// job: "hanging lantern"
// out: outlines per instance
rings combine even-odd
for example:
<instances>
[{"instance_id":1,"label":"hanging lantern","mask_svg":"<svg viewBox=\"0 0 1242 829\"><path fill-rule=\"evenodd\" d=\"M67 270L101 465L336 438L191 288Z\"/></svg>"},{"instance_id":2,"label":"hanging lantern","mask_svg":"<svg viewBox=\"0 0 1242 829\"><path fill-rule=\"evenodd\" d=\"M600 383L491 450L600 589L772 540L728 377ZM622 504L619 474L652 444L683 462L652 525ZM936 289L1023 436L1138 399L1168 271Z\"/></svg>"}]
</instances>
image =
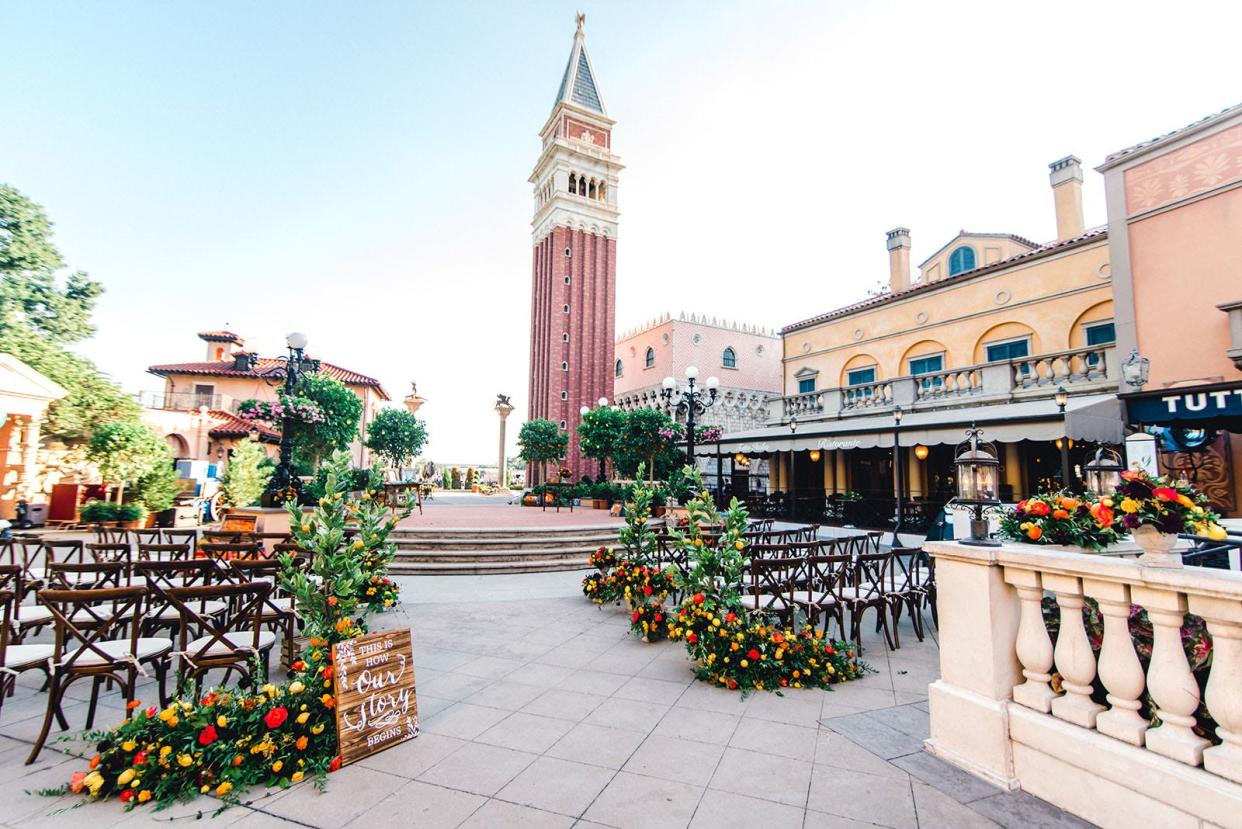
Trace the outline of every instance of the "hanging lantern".
<instances>
[{"instance_id":1,"label":"hanging lantern","mask_svg":"<svg viewBox=\"0 0 1242 829\"><path fill-rule=\"evenodd\" d=\"M1121 484L1121 473L1124 468L1118 453L1106 447L1100 447L1092 460L1085 465L1085 475L1087 484L1090 490L1098 496L1104 496L1117 490Z\"/></svg>"},{"instance_id":2,"label":"hanging lantern","mask_svg":"<svg viewBox=\"0 0 1242 829\"><path fill-rule=\"evenodd\" d=\"M816 449L809 452L809 457L812 462L819 462L821 455L820 450Z\"/></svg>"},{"instance_id":3,"label":"hanging lantern","mask_svg":"<svg viewBox=\"0 0 1242 829\"><path fill-rule=\"evenodd\" d=\"M985 511L999 507L998 489L999 465L998 454L995 445L980 440L982 431L973 428L967 432L967 440L958 446L955 455L955 465L957 473L957 496L954 502L969 508L972 514L970 538L961 542L978 546L999 546L999 542L990 540L988 523L985 517Z\"/></svg>"},{"instance_id":4,"label":"hanging lantern","mask_svg":"<svg viewBox=\"0 0 1242 829\"><path fill-rule=\"evenodd\" d=\"M914 447L914 453L916 458L921 461L926 460L929 454L929 449L924 445L919 444Z\"/></svg>"}]
</instances>

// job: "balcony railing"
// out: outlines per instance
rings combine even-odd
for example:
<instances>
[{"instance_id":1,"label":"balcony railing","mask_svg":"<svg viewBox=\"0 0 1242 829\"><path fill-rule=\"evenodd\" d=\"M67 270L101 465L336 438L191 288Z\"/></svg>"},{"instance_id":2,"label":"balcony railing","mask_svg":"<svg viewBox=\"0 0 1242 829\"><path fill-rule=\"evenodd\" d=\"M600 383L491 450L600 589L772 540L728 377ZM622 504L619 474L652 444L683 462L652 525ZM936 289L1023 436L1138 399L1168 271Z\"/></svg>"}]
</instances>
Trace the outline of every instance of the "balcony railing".
<instances>
[{"instance_id":1,"label":"balcony railing","mask_svg":"<svg viewBox=\"0 0 1242 829\"><path fill-rule=\"evenodd\" d=\"M828 419L888 410L898 404L908 409L961 405L968 402L1002 402L1033 397L1051 397L1059 386L1071 392L1108 391L1117 389L1116 348L1111 345L1092 346L911 376L853 386L832 388L771 399L769 409L768 425L777 425L795 417L801 420Z\"/></svg>"},{"instance_id":2,"label":"balcony railing","mask_svg":"<svg viewBox=\"0 0 1242 829\"><path fill-rule=\"evenodd\" d=\"M927 748L942 758L1011 787L1020 787L1103 826L1141 825L1159 813L1161 825L1236 825L1242 798L1242 722L1242 573L1195 567L1168 569L1146 566L1133 559L1042 550L1036 546L1009 544L992 549L930 541L925 547L936 557L941 678L930 687L931 735Z\"/></svg>"},{"instance_id":3,"label":"balcony railing","mask_svg":"<svg viewBox=\"0 0 1242 829\"><path fill-rule=\"evenodd\" d=\"M146 408L186 411L196 411L205 406L209 409L227 411L235 414L239 401L228 394L207 394L191 392L180 392L172 393L152 391L140 392L139 399L141 405Z\"/></svg>"}]
</instances>

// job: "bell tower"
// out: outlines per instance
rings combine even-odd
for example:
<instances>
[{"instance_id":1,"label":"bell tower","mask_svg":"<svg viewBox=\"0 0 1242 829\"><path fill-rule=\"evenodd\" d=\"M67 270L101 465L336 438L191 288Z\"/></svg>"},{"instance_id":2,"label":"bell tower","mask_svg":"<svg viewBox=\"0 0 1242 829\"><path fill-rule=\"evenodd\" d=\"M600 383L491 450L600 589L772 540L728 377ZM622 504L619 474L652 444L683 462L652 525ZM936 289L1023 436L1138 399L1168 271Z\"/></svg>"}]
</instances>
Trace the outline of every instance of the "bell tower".
<instances>
[{"instance_id":1,"label":"bell tower","mask_svg":"<svg viewBox=\"0 0 1242 829\"><path fill-rule=\"evenodd\" d=\"M584 29L585 15L579 13L571 52L550 116L541 131L542 150L529 179L534 191L529 418L549 418L567 431L570 440L566 463L576 479L592 471L579 453L577 431L582 406L595 407L599 399L613 396L618 174L623 168L611 145L613 120L608 117L585 44ZM539 469L528 469L528 482L538 483Z\"/></svg>"}]
</instances>

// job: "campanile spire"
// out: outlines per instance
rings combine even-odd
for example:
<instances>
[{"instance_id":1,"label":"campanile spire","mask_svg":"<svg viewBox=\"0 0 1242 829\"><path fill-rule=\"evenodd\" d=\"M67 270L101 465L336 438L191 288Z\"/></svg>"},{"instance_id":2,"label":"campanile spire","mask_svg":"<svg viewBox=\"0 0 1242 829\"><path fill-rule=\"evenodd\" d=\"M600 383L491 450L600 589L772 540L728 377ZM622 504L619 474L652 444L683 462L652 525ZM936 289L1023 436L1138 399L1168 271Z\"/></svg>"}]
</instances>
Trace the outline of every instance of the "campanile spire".
<instances>
[{"instance_id":1,"label":"campanile spire","mask_svg":"<svg viewBox=\"0 0 1242 829\"><path fill-rule=\"evenodd\" d=\"M573 42L552 111L540 133L543 148L529 179L533 187L530 418L550 418L569 433L570 446L566 461L575 479L591 471L579 454L576 428L582 407L595 407L599 398L612 398L614 373L615 295L618 176L622 166L610 143L615 122L608 117L585 42L585 16L579 12ZM530 469L527 479L535 483L539 469Z\"/></svg>"}]
</instances>

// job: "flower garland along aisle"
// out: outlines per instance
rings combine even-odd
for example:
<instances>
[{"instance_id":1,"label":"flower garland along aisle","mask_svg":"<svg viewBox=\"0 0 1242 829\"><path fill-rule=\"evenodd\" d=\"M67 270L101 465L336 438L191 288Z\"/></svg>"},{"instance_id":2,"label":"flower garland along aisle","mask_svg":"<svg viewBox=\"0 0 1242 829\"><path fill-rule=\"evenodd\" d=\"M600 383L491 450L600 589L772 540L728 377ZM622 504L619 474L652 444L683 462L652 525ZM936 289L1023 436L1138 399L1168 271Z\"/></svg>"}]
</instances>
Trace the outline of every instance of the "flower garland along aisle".
<instances>
[{"instance_id":1,"label":"flower garland along aisle","mask_svg":"<svg viewBox=\"0 0 1242 829\"><path fill-rule=\"evenodd\" d=\"M598 572L584 578L582 586L584 594L598 605L625 602L629 610L631 630L645 642L652 642L664 638L668 633L665 602L676 586L675 570L661 570L654 563L655 534L649 525L654 492L641 484L634 486L632 499L624 505L625 526L619 531L619 541L625 548L625 556L619 559L614 548L600 547L589 559ZM641 481L644 471L644 464L639 464L637 476Z\"/></svg>"},{"instance_id":2,"label":"flower garland along aisle","mask_svg":"<svg viewBox=\"0 0 1242 829\"><path fill-rule=\"evenodd\" d=\"M851 643L825 640L822 632L804 620L794 625L780 625L772 614L743 608L738 587L746 572L744 533L748 525L748 513L735 497L723 515L717 510L698 473L687 466L685 474L697 494L688 502L689 522L685 532L671 533L676 544L686 553L689 570L680 586L686 596L676 614L669 622L669 639L682 640L698 665L695 672L699 679L747 694L754 690L780 691L784 688L822 688L859 677L871 669L857 659Z\"/></svg>"},{"instance_id":3,"label":"flower garland along aisle","mask_svg":"<svg viewBox=\"0 0 1242 829\"><path fill-rule=\"evenodd\" d=\"M346 494L350 461L348 452L337 452L330 458L327 495L309 515L289 505L294 538L310 560L309 575L297 568L291 555L282 556L284 586L294 595L298 614L304 622L309 644L292 666L292 680L278 685L270 682L249 689L217 687L196 698L184 686L168 707L139 710L114 730L88 734L99 743L87 770L75 773L67 788L95 799L116 798L129 805L152 802L159 808L202 794L212 794L231 804L250 786L285 787L308 776L319 779L340 767L334 717L332 644L363 634L365 626L360 599L369 584L362 562L384 547L395 520L380 517L386 510L380 498L350 499ZM352 543L346 543L346 526L353 521L370 532L360 533ZM253 669L258 684L261 671L257 660ZM139 701L132 702L129 710L142 709Z\"/></svg>"}]
</instances>

